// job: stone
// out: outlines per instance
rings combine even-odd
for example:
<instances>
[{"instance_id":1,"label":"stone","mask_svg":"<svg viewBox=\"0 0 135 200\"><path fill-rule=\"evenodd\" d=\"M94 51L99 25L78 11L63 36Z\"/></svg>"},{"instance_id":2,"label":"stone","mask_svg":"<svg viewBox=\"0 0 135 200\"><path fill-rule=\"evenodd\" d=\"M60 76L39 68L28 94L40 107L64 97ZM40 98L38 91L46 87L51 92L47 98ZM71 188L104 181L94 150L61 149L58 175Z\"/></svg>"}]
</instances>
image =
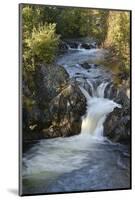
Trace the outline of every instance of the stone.
<instances>
[{"instance_id":1,"label":"stone","mask_svg":"<svg viewBox=\"0 0 135 200\"><path fill-rule=\"evenodd\" d=\"M83 116L86 110L86 100L80 89L77 85L75 80L69 80L69 76L63 67L56 65L45 65L41 64L43 65L38 66L34 76L35 86L35 95L34 104L32 99L29 107L27 104L23 105L23 137L24 141L41 139L45 138L64 137L79 134L81 131L81 116Z\"/></svg>"},{"instance_id":2,"label":"stone","mask_svg":"<svg viewBox=\"0 0 135 200\"><path fill-rule=\"evenodd\" d=\"M85 69L90 69L91 67L91 65L86 62L85 62L81 64L81 68L82 67Z\"/></svg>"},{"instance_id":3,"label":"stone","mask_svg":"<svg viewBox=\"0 0 135 200\"><path fill-rule=\"evenodd\" d=\"M43 130L44 136L47 135L47 137L64 137L79 134L81 131L81 116L83 116L86 110L86 100L79 87L75 84L70 84L58 95L51 101L49 106L52 120L52 124L49 128L48 130Z\"/></svg>"},{"instance_id":4,"label":"stone","mask_svg":"<svg viewBox=\"0 0 135 200\"><path fill-rule=\"evenodd\" d=\"M131 129L130 116L130 101L127 96L125 92L121 88L120 90L116 92L119 93L115 96L113 96L114 101L120 104L121 104L122 108L115 108L113 112L110 113L104 123L104 135L114 142L118 142L124 144L130 144L130 140L131 138L130 133Z\"/></svg>"}]
</instances>

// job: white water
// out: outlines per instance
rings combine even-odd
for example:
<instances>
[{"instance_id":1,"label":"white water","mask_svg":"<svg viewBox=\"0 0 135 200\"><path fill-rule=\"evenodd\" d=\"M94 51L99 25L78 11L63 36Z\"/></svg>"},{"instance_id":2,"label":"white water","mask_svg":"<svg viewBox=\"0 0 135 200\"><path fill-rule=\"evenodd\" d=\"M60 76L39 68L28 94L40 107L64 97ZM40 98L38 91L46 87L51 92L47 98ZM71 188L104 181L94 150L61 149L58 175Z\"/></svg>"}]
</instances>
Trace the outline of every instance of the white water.
<instances>
[{"instance_id":1,"label":"white water","mask_svg":"<svg viewBox=\"0 0 135 200\"><path fill-rule=\"evenodd\" d=\"M104 98L104 92L106 87L109 83L110 82L103 83L105 82L101 83L98 87L96 93L97 91L97 96L103 98Z\"/></svg>"},{"instance_id":2,"label":"white water","mask_svg":"<svg viewBox=\"0 0 135 200\"><path fill-rule=\"evenodd\" d=\"M95 96L95 91L93 85L90 80L87 80L87 82L90 86L92 91L92 96Z\"/></svg>"},{"instance_id":3,"label":"white water","mask_svg":"<svg viewBox=\"0 0 135 200\"><path fill-rule=\"evenodd\" d=\"M81 44L79 44L77 50L80 50L76 52L69 53L59 60L58 59L58 64L62 64L65 68L69 74L71 78L76 78L80 85L80 88L87 100L87 109L86 114L83 118L82 116L82 121L81 134L90 134L93 138L93 136L97 139L104 140L103 135L103 124L108 114L113 111L115 107L121 108L121 105L118 104L111 100L104 98L104 94L106 88L110 82L109 82L105 80L107 79L111 82L112 77L111 76L111 72L109 73L105 71L106 70L101 67L94 67L94 65L88 70L83 68L79 63L85 62L84 61L84 60L88 62L95 62L95 61L104 59L105 50L101 49L83 49L81 48ZM84 81L84 77L89 86L90 86L92 94L90 97L90 95L83 86ZM92 82L97 83L97 77L102 81L95 89ZM70 46L68 50L71 50Z\"/></svg>"},{"instance_id":4,"label":"white water","mask_svg":"<svg viewBox=\"0 0 135 200\"><path fill-rule=\"evenodd\" d=\"M115 107L121 108L121 105L118 104L111 100L103 98L104 96L104 90L108 83L100 83L102 84L98 86L96 93L98 97L91 97L85 89L81 87L80 88L87 100L87 110L86 115L87 116L83 117L81 130L81 134L90 134L94 136L96 138L102 140L104 140L103 133L103 124L107 116L110 112L112 112Z\"/></svg>"}]
</instances>

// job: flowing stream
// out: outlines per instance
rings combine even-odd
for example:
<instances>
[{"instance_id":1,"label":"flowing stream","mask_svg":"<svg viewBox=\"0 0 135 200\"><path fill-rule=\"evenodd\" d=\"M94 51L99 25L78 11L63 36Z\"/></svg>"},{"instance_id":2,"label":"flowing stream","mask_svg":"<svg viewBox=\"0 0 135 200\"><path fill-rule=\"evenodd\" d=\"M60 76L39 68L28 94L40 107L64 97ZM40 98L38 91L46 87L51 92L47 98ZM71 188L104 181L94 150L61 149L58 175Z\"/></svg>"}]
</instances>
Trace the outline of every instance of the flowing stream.
<instances>
[{"instance_id":1,"label":"flowing stream","mask_svg":"<svg viewBox=\"0 0 135 200\"><path fill-rule=\"evenodd\" d=\"M38 193L50 193L80 191L102 190L109 189L113 189L130 188L130 155L126 146L117 143L113 143L103 136L103 123L110 112L116 107L122 108L120 107L122 106L107 98L104 98L104 94L107 87L111 88L112 74L102 66L93 64L99 60L104 59L105 50L101 49L91 49L87 50L82 48L80 44L76 50L70 47L67 53L59 57L57 62L65 68L69 74L71 79L76 79L79 86L87 101L87 108L86 113L82 118L82 123L81 132L79 135L67 138L60 138L41 140L37 143L28 151L23 155L23 191L25 194ZM89 69L82 66L83 62L88 62L90 67Z\"/></svg>"}]
</instances>

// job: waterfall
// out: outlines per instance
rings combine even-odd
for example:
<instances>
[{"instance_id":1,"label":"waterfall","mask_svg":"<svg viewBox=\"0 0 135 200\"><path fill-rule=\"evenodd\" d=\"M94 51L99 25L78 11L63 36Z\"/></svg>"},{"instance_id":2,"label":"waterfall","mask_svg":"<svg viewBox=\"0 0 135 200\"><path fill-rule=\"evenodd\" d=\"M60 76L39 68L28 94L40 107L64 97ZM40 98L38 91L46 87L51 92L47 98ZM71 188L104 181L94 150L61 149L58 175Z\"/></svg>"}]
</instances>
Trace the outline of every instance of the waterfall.
<instances>
[{"instance_id":1,"label":"waterfall","mask_svg":"<svg viewBox=\"0 0 135 200\"><path fill-rule=\"evenodd\" d=\"M90 80L87 80L87 82L91 88L92 92L92 96L95 96L95 93L93 85Z\"/></svg>"},{"instance_id":2,"label":"waterfall","mask_svg":"<svg viewBox=\"0 0 135 200\"><path fill-rule=\"evenodd\" d=\"M80 42L78 45L78 48L76 49L80 50L82 45Z\"/></svg>"},{"instance_id":3,"label":"waterfall","mask_svg":"<svg viewBox=\"0 0 135 200\"><path fill-rule=\"evenodd\" d=\"M72 50L72 49L69 44L66 44L68 49L68 50Z\"/></svg>"},{"instance_id":4,"label":"waterfall","mask_svg":"<svg viewBox=\"0 0 135 200\"><path fill-rule=\"evenodd\" d=\"M85 61L89 63L93 63L93 61L97 61L97 57L102 59L104 57L104 53L105 53L103 49L94 49L84 50L81 47L81 51L69 53L58 61L58 64L62 64L72 79L77 77L77 79L78 85L82 86L80 88L82 92L86 98L87 102L87 107L86 114L82 119L81 136L85 133L92 135L93 135L99 139L103 138L103 124L107 116L110 112L112 112L115 107L119 107L120 108L121 106L113 101L103 97L107 88L108 88L109 91L106 93L110 92L110 83L112 82L112 77L111 73L106 73L104 69L102 67L93 65L89 70L82 67L81 67L80 63L82 63ZM88 91L88 90L90 86L91 97ZM85 83L88 83L86 84L87 92L84 87ZM78 50L80 47L80 45L78 45ZM106 80L111 80L109 81L104 81ZM78 76L79 73L79 78Z\"/></svg>"},{"instance_id":5,"label":"waterfall","mask_svg":"<svg viewBox=\"0 0 135 200\"><path fill-rule=\"evenodd\" d=\"M103 134L103 124L108 114L113 111L115 107L121 108L121 105L118 104L111 100L104 98L104 93L105 89L108 84L108 82L106 83L102 83L98 86L96 91L94 93L97 95L93 97L91 97L85 89L81 87L80 88L82 92L86 98L87 102L87 108L86 115L83 117L82 122L81 130L81 134L90 134L94 136L94 138L102 140L104 139Z\"/></svg>"},{"instance_id":6,"label":"waterfall","mask_svg":"<svg viewBox=\"0 0 135 200\"><path fill-rule=\"evenodd\" d=\"M98 97L102 97L103 98L104 97L104 93L106 86L110 83L108 82L103 83L105 82L101 83L98 87L96 92Z\"/></svg>"},{"instance_id":7,"label":"waterfall","mask_svg":"<svg viewBox=\"0 0 135 200\"><path fill-rule=\"evenodd\" d=\"M87 89L86 91L83 87L80 86L80 88L85 97L86 97L87 101L88 102L91 97L90 96L88 92L87 93Z\"/></svg>"}]
</instances>

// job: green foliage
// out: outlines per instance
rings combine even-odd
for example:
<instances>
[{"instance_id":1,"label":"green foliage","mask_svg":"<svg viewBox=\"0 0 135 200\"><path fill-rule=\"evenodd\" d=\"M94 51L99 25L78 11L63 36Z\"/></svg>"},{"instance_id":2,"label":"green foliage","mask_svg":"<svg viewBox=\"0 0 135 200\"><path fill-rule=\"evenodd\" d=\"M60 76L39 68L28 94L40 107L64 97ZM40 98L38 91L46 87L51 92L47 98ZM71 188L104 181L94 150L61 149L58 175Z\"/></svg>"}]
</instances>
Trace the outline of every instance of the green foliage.
<instances>
[{"instance_id":1,"label":"green foliage","mask_svg":"<svg viewBox=\"0 0 135 200\"><path fill-rule=\"evenodd\" d=\"M108 11L103 11L90 9L70 8L64 8L59 11L59 17L57 17L54 19L53 19L57 24L57 25L56 29L59 34L61 34L62 38L67 38L86 37L90 37L98 41L101 43L103 42L106 36L107 30L107 21ZM55 9L55 13L56 11L58 9Z\"/></svg>"},{"instance_id":2,"label":"green foliage","mask_svg":"<svg viewBox=\"0 0 135 200\"><path fill-rule=\"evenodd\" d=\"M51 63L54 60L58 44L59 38L59 36L55 34L55 29L56 25L54 24L46 24L43 26L39 25L38 29L34 28L32 32L32 36L27 40L28 46L31 50L33 57L37 57L38 59L47 63Z\"/></svg>"},{"instance_id":3,"label":"green foliage","mask_svg":"<svg viewBox=\"0 0 135 200\"><path fill-rule=\"evenodd\" d=\"M104 43L105 37L106 39L107 31L107 19L109 11L105 10L97 10L89 9L85 9L81 11L81 22L80 31L82 36L86 36L91 37L100 44Z\"/></svg>"},{"instance_id":4,"label":"green foliage","mask_svg":"<svg viewBox=\"0 0 135 200\"><path fill-rule=\"evenodd\" d=\"M62 10L61 11L58 21L57 19L57 32L61 34L62 36L62 38L72 38L81 36L80 29L81 24L80 11L81 13L80 9L70 8L66 8Z\"/></svg>"},{"instance_id":5,"label":"green foliage","mask_svg":"<svg viewBox=\"0 0 135 200\"><path fill-rule=\"evenodd\" d=\"M56 24L43 23L43 9L39 9L42 7L28 6L24 6L23 9L22 13L23 23L23 62L24 68L28 71L33 71L35 70L36 62L42 61L47 63L51 63L54 60L56 53L59 40L59 36L55 33L56 25Z\"/></svg>"},{"instance_id":6,"label":"green foliage","mask_svg":"<svg viewBox=\"0 0 135 200\"><path fill-rule=\"evenodd\" d=\"M97 19L95 24L96 26L94 27L95 33L96 31L95 37L99 43L100 44L104 44L105 39L107 35L108 28L107 21L109 13L109 11L105 10L100 10L97 12L96 19Z\"/></svg>"},{"instance_id":7,"label":"green foliage","mask_svg":"<svg viewBox=\"0 0 135 200\"><path fill-rule=\"evenodd\" d=\"M129 12L117 12L111 11L109 12L108 23L108 32L107 37L105 42L105 46L113 48L115 52L115 55L121 59L122 67L123 65L123 70L128 71L129 71L130 65L130 16Z\"/></svg>"},{"instance_id":8,"label":"green foliage","mask_svg":"<svg viewBox=\"0 0 135 200\"><path fill-rule=\"evenodd\" d=\"M22 11L23 27L23 39L30 37L32 33L32 29L35 27L39 27L38 26L40 22L41 14L40 8L33 6L24 6Z\"/></svg>"}]
</instances>

